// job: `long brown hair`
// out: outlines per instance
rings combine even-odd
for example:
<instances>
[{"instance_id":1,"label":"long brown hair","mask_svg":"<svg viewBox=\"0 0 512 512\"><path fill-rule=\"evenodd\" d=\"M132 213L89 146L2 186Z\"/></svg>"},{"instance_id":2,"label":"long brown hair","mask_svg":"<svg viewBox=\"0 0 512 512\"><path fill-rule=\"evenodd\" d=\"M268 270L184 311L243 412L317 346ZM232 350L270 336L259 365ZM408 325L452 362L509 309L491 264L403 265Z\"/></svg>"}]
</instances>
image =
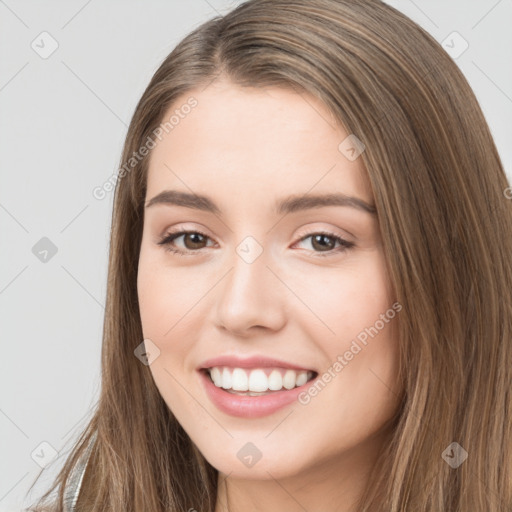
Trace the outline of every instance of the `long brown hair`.
<instances>
[{"instance_id":1,"label":"long brown hair","mask_svg":"<svg viewBox=\"0 0 512 512\"><path fill-rule=\"evenodd\" d=\"M428 33L395 9L377 0L249 0L223 17L215 17L190 33L161 64L136 107L126 138L114 199L102 357L101 395L94 414L53 485L59 492L54 510L62 510L63 492L71 473L90 442L94 441L76 510L91 512L215 511L218 471L208 463L166 406L155 385L149 369L133 355L143 338L137 299L137 265L142 234L148 155L128 168L126 164L153 135L177 100L223 76L240 86L257 87L282 86L320 98L347 133L354 134L366 145L362 157L373 190L386 259L397 300L403 305L399 326L400 368L404 397L390 444L383 449L360 503L359 511L413 512L511 512L512 500L512 203L503 192L509 185L486 121L470 86L454 62ZM447 461L456 454L467 453L467 459L455 468Z\"/></svg>"}]
</instances>

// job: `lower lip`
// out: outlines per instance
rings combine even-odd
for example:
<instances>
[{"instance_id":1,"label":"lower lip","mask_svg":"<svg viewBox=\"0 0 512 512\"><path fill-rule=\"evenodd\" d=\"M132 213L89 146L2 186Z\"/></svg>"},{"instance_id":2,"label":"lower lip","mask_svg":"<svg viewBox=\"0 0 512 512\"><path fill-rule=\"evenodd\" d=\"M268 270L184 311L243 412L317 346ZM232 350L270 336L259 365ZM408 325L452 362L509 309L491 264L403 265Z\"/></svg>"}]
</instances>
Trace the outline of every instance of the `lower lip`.
<instances>
[{"instance_id":1,"label":"lower lip","mask_svg":"<svg viewBox=\"0 0 512 512\"><path fill-rule=\"evenodd\" d=\"M227 414L238 417L253 418L261 417L269 415L297 400L298 395L303 391L310 386L314 379L312 379L301 386L292 389L273 392L267 395L253 396L247 396L232 394L214 385L206 371L200 369L199 374L206 392L212 402L216 405L218 409Z\"/></svg>"}]
</instances>

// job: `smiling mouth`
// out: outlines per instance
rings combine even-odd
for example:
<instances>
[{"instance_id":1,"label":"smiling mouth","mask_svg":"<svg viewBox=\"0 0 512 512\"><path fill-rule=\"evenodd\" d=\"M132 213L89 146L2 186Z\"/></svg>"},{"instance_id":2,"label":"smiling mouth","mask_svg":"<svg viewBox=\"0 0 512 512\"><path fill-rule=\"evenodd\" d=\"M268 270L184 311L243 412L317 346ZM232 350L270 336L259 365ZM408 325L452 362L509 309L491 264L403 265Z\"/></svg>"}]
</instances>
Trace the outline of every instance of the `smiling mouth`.
<instances>
[{"instance_id":1,"label":"smiling mouth","mask_svg":"<svg viewBox=\"0 0 512 512\"><path fill-rule=\"evenodd\" d=\"M302 370L300 371L287 368L242 368L222 366L205 368L200 371L206 374L211 382L217 387L229 393L244 396L259 396L291 390L302 386L317 377L318 373L312 370Z\"/></svg>"}]
</instances>

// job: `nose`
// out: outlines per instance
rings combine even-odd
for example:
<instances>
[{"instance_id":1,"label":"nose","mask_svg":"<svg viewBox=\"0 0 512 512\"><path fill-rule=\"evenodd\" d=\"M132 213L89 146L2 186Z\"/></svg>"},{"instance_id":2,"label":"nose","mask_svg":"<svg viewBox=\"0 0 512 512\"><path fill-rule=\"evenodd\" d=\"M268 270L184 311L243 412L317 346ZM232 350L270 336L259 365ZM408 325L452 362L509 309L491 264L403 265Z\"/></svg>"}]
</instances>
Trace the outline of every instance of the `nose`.
<instances>
[{"instance_id":1,"label":"nose","mask_svg":"<svg viewBox=\"0 0 512 512\"><path fill-rule=\"evenodd\" d=\"M253 261L249 254L242 252L236 252L229 260L230 268L224 278L218 286L216 301L215 319L218 327L241 337L251 336L251 333L265 329L276 331L280 330L286 323L285 302L287 295L285 286L276 276L275 268L271 270L272 264L267 256L268 252L264 250Z\"/></svg>"}]
</instances>

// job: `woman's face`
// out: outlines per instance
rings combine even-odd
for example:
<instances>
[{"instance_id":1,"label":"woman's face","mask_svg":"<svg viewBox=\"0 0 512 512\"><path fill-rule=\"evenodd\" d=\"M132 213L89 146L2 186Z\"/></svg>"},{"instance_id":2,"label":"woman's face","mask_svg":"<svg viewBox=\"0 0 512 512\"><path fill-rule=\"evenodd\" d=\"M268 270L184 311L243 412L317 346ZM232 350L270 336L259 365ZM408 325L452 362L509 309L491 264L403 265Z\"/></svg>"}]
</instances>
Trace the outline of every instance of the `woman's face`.
<instances>
[{"instance_id":1,"label":"woman's face","mask_svg":"<svg viewBox=\"0 0 512 512\"><path fill-rule=\"evenodd\" d=\"M337 126L323 104L309 95L301 96L283 88L243 89L223 80L181 97L164 118L165 122L178 109L172 128L160 138L151 153L137 284L144 338L153 360L149 367L164 401L207 460L222 473L250 479L264 479L306 474L317 467L346 468L353 472L368 466L384 438L386 424L398 407L398 345L394 330L400 306L395 303L383 253L377 216L360 205L374 203L357 144ZM260 396L241 395L225 390L230 387L271 390ZM198 101L193 108L181 108L191 95ZM205 367L211 368L217 385L211 381ZM168 234L190 231L171 240ZM357 199L343 203L343 195ZM207 361L226 355L225 361Z\"/></svg>"}]
</instances>

